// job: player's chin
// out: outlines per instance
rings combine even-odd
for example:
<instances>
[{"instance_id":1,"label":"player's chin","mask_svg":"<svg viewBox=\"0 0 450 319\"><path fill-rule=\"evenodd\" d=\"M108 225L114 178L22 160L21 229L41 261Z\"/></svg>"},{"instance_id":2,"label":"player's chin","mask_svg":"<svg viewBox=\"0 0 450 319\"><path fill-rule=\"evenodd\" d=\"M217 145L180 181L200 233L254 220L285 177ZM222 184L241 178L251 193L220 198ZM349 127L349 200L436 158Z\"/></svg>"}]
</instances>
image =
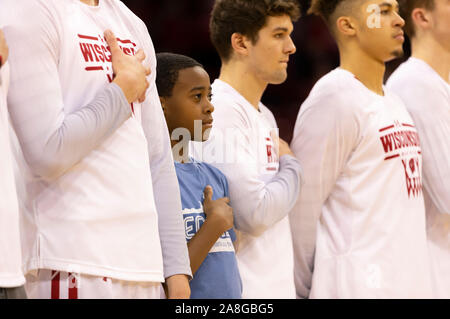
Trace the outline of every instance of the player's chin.
<instances>
[{"instance_id":1,"label":"player's chin","mask_svg":"<svg viewBox=\"0 0 450 319\"><path fill-rule=\"evenodd\" d=\"M404 51L402 47L401 47L394 49L390 52L389 57L386 62L387 62L391 61L395 59L402 58L404 55Z\"/></svg>"},{"instance_id":2,"label":"player's chin","mask_svg":"<svg viewBox=\"0 0 450 319\"><path fill-rule=\"evenodd\" d=\"M281 70L273 74L269 83L274 85L278 85L283 83L287 80L288 74L287 75L287 70L283 69L285 70Z\"/></svg>"}]
</instances>

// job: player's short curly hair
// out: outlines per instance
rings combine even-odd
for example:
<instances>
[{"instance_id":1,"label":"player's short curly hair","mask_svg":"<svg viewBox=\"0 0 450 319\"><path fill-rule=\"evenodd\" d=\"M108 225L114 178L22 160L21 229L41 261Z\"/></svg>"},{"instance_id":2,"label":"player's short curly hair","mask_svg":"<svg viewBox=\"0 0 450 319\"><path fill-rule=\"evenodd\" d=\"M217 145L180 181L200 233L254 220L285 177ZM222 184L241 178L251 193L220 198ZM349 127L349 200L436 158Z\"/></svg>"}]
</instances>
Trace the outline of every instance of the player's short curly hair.
<instances>
[{"instance_id":1,"label":"player's short curly hair","mask_svg":"<svg viewBox=\"0 0 450 319\"><path fill-rule=\"evenodd\" d=\"M157 69L156 84L159 96L162 97L171 97L172 95L173 89L178 79L179 71L190 68L197 67L204 67L200 63L190 57L178 54L170 53L159 53L156 55L157 61Z\"/></svg>"},{"instance_id":2,"label":"player's short curly hair","mask_svg":"<svg viewBox=\"0 0 450 319\"><path fill-rule=\"evenodd\" d=\"M288 15L293 21L297 21L301 14L300 5L297 0L216 0L211 14L210 25L210 34L211 40L222 60L226 61L230 59L232 52L231 38L234 33L239 33L250 38L253 43L257 43L259 31L266 25L268 16L277 16Z\"/></svg>"},{"instance_id":3,"label":"player's short curly hair","mask_svg":"<svg viewBox=\"0 0 450 319\"><path fill-rule=\"evenodd\" d=\"M435 0L399 0L400 11L400 15L402 16L405 21L405 25L404 29L409 37L414 37L416 33L414 27L414 23L412 19L412 11L417 8L424 8L429 10L433 10L435 6Z\"/></svg>"}]
</instances>

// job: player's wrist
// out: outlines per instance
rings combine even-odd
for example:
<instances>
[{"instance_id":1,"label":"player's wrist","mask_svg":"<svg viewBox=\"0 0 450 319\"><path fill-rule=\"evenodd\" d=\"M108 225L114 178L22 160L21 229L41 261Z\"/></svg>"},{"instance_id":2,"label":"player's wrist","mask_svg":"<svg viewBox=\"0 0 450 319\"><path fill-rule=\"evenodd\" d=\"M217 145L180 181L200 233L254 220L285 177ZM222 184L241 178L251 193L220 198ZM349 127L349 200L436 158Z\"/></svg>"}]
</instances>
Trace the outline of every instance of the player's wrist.
<instances>
[{"instance_id":1,"label":"player's wrist","mask_svg":"<svg viewBox=\"0 0 450 319\"><path fill-rule=\"evenodd\" d=\"M133 103L137 98L135 90L131 84L132 83L128 77L129 76L123 75L117 75L113 81L113 82L121 88L128 102L129 103Z\"/></svg>"},{"instance_id":2,"label":"player's wrist","mask_svg":"<svg viewBox=\"0 0 450 319\"><path fill-rule=\"evenodd\" d=\"M167 296L167 298L172 299L189 299L190 297L190 292L191 294L189 283L189 278L187 275L183 274L178 274L170 277L166 278Z\"/></svg>"},{"instance_id":3,"label":"player's wrist","mask_svg":"<svg viewBox=\"0 0 450 319\"><path fill-rule=\"evenodd\" d=\"M227 230L225 226L226 224L225 220L218 215L216 214L211 214L209 215L208 215L205 221L203 226L206 227L217 236L219 237Z\"/></svg>"},{"instance_id":4,"label":"player's wrist","mask_svg":"<svg viewBox=\"0 0 450 319\"><path fill-rule=\"evenodd\" d=\"M280 158L282 158L284 156L290 156L295 157L295 155L291 152L285 152L287 153L280 154Z\"/></svg>"}]
</instances>

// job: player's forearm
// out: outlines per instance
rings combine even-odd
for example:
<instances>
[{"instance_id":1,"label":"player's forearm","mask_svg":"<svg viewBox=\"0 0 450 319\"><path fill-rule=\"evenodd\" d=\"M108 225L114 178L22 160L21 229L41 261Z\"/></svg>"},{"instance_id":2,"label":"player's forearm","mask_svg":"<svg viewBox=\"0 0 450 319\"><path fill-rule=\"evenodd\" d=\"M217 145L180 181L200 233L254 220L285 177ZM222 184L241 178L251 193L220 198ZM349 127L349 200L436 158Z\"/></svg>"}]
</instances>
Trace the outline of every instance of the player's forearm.
<instances>
[{"instance_id":1,"label":"player's forearm","mask_svg":"<svg viewBox=\"0 0 450 319\"><path fill-rule=\"evenodd\" d=\"M189 283L189 276L182 274L178 274L168 277L163 285L166 295L167 299L189 299L191 294Z\"/></svg>"},{"instance_id":2,"label":"player's forearm","mask_svg":"<svg viewBox=\"0 0 450 319\"><path fill-rule=\"evenodd\" d=\"M206 220L202 226L192 239L189 241L188 245L189 255L192 272L194 275L207 256L209 252L214 245L220 237L224 232L218 227L206 219Z\"/></svg>"},{"instance_id":3,"label":"player's forearm","mask_svg":"<svg viewBox=\"0 0 450 319\"><path fill-rule=\"evenodd\" d=\"M64 116L61 124L57 130L50 134L48 139L41 141L41 147L34 146L32 150L27 149L27 144L25 144L25 153L27 161L35 173L47 179L57 178L80 161L109 137L130 117L131 113L130 107L120 88L114 84L110 84L98 94L93 101L76 112Z\"/></svg>"},{"instance_id":4,"label":"player's forearm","mask_svg":"<svg viewBox=\"0 0 450 319\"><path fill-rule=\"evenodd\" d=\"M317 196L310 196L314 190L313 188L304 188L298 201L289 215L293 242L294 260L294 274L297 298L308 298L312 283L313 272L315 256L315 251L317 232L317 226L321 215L322 205L322 201Z\"/></svg>"},{"instance_id":5,"label":"player's forearm","mask_svg":"<svg viewBox=\"0 0 450 319\"><path fill-rule=\"evenodd\" d=\"M168 180L163 183L154 183L154 189L155 199L158 215L158 219L159 233L162 251L164 267L164 275L166 278L176 274L185 274L192 277L190 266L185 234L183 220L181 213L181 204L179 201L179 190L177 189L176 177L171 177L171 181L175 178L173 184L176 188L170 186Z\"/></svg>"},{"instance_id":6,"label":"player's forearm","mask_svg":"<svg viewBox=\"0 0 450 319\"><path fill-rule=\"evenodd\" d=\"M152 178L153 190L153 194L158 214L158 220L159 234L162 251L164 268L164 277L166 278L178 274L185 274L192 277L190 266L183 221L179 187L174 165L168 131L154 82L150 89L146 100L142 105L142 125L147 141L150 167Z\"/></svg>"},{"instance_id":7,"label":"player's forearm","mask_svg":"<svg viewBox=\"0 0 450 319\"><path fill-rule=\"evenodd\" d=\"M154 198L158 214L159 233L162 250L164 266L164 275L166 278L176 274L184 274L192 276L185 236L183 218L180 212L182 211L179 187L171 154L170 145L165 147L161 154L151 156L151 168ZM151 143L148 147L152 148ZM169 133L165 132L166 136Z\"/></svg>"},{"instance_id":8,"label":"player's forearm","mask_svg":"<svg viewBox=\"0 0 450 319\"><path fill-rule=\"evenodd\" d=\"M300 191L302 180L302 173L301 166L298 160L291 156L283 156L280 160L280 169L277 175L271 181L267 183L261 191L264 194L260 195L258 190L254 192L256 198L242 197L237 201L233 201L233 205L235 209L235 214L236 228L252 235L257 236L287 216L292 208L295 204Z\"/></svg>"}]
</instances>

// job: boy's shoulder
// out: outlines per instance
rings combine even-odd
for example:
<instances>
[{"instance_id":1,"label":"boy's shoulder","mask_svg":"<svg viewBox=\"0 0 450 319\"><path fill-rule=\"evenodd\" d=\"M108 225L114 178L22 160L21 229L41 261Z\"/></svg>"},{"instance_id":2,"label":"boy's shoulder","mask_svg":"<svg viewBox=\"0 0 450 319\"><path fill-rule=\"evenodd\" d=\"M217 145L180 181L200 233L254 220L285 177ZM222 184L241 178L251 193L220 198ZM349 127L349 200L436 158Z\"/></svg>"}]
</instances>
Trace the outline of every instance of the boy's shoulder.
<instances>
[{"instance_id":1,"label":"boy's shoulder","mask_svg":"<svg viewBox=\"0 0 450 319\"><path fill-rule=\"evenodd\" d=\"M196 162L199 166L203 168L203 171L205 171L209 173L216 178L226 182L227 181L226 177L222 172L222 171L214 166L208 163L201 161L197 161L199 162Z\"/></svg>"},{"instance_id":2,"label":"boy's shoulder","mask_svg":"<svg viewBox=\"0 0 450 319\"><path fill-rule=\"evenodd\" d=\"M218 180L227 182L226 176L216 167L208 163L201 161L191 159L192 162L188 164L183 164L175 161L175 168L178 175L188 171L195 172L204 176L208 180Z\"/></svg>"}]
</instances>

